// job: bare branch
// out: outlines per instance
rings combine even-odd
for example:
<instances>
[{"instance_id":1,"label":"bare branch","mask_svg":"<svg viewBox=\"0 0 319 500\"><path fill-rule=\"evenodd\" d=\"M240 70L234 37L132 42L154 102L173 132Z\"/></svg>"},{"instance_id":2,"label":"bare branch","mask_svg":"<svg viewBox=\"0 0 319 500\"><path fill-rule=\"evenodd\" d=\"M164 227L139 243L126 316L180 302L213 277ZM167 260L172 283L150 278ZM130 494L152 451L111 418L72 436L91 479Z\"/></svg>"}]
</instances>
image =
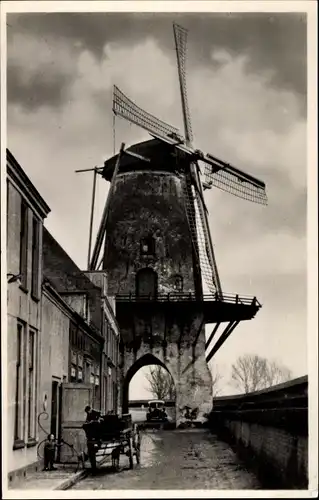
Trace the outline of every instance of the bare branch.
<instances>
[{"instance_id":1,"label":"bare branch","mask_svg":"<svg viewBox=\"0 0 319 500\"><path fill-rule=\"evenodd\" d=\"M232 372L231 377L233 385L243 392L246 393L266 388L291 379L292 375L291 370L281 365L274 361L270 361L257 355L252 355L246 354L246 355L239 357L236 362L232 365Z\"/></svg>"},{"instance_id":2,"label":"bare branch","mask_svg":"<svg viewBox=\"0 0 319 500\"><path fill-rule=\"evenodd\" d=\"M175 387L173 379L167 370L158 365L154 366L156 367L150 369L149 373L145 374L149 385L147 389L151 391L154 397L158 399L175 399Z\"/></svg>"},{"instance_id":3,"label":"bare branch","mask_svg":"<svg viewBox=\"0 0 319 500\"><path fill-rule=\"evenodd\" d=\"M213 396L216 397L220 392L220 381L221 381L223 377L219 371L217 366L215 366L213 370L212 377Z\"/></svg>"}]
</instances>

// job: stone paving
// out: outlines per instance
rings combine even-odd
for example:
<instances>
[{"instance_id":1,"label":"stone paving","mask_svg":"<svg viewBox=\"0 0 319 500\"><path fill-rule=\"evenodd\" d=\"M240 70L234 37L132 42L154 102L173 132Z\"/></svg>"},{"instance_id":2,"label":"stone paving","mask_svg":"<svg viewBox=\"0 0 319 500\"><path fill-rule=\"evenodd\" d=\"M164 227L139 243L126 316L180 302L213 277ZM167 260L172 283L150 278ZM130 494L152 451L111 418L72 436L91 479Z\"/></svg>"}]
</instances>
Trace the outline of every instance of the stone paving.
<instances>
[{"instance_id":1,"label":"stone paving","mask_svg":"<svg viewBox=\"0 0 319 500\"><path fill-rule=\"evenodd\" d=\"M142 434L141 463L138 467L134 459L134 470L129 470L127 457L121 456L120 471L114 473L109 463L104 464L94 476L90 475L71 488L81 490L105 490L130 489L134 490L151 489L163 490L168 489L207 489L211 490L228 489L260 489L261 486L252 472L247 471L230 447L225 443L220 441L207 430L199 429L169 431L146 431Z\"/></svg>"},{"instance_id":2,"label":"stone paving","mask_svg":"<svg viewBox=\"0 0 319 500\"><path fill-rule=\"evenodd\" d=\"M62 467L56 464L55 463L56 470L52 471L43 471L41 470L30 473L27 476L16 481L12 485L8 484L8 489L19 490L52 490L67 489L75 482L76 482L86 475L87 471L82 468L74 470L76 469L72 466L66 467Z\"/></svg>"}]
</instances>

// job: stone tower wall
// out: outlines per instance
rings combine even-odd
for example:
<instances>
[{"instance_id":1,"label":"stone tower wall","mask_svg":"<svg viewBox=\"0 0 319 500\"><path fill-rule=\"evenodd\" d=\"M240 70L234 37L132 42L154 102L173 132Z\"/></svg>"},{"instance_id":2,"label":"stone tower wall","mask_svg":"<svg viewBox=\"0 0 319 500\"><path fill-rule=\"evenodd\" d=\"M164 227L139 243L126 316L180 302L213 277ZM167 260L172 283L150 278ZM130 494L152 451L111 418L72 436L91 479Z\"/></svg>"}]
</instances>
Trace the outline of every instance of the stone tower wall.
<instances>
[{"instance_id":1,"label":"stone tower wall","mask_svg":"<svg viewBox=\"0 0 319 500\"><path fill-rule=\"evenodd\" d=\"M200 279L194 270L194 259L193 248L185 204L185 177L172 172L134 169L118 175L116 181L108 215L103 269L107 272L107 281L108 295L127 294L136 294L137 272L148 267L157 274L157 293L161 295L171 293L200 293ZM212 406L212 378L205 359L205 327L201 305L182 300L168 305L160 301L150 301L142 305L134 300L128 304L117 302L116 315L120 328L123 345L123 364L122 368L123 386L122 396L123 410L128 411L128 385L135 372L144 365L156 363L166 367L172 375L176 390L176 421L177 425L183 421L184 408L198 409L198 419L202 419L204 415L210 411ZM141 243L146 238L154 238L154 255L144 255L141 249ZM181 276L183 283L182 290L176 290L176 275Z\"/></svg>"},{"instance_id":2,"label":"stone tower wall","mask_svg":"<svg viewBox=\"0 0 319 500\"><path fill-rule=\"evenodd\" d=\"M108 272L108 294L113 295L118 294L135 293L135 280L137 271L148 266L158 274L158 293L175 292L173 285L175 274L183 277L183 293L194 292L194 274L193 267L192 246L184 202L183 189L183 179L176 175L162 172L146 171L140 172L137 171L119 175L115 185L114 194L111 205L109 215L103 268ZM140 248L142 239L151 236L155 241L155 255L142 255Z\"/></svg>"}]
</instances>

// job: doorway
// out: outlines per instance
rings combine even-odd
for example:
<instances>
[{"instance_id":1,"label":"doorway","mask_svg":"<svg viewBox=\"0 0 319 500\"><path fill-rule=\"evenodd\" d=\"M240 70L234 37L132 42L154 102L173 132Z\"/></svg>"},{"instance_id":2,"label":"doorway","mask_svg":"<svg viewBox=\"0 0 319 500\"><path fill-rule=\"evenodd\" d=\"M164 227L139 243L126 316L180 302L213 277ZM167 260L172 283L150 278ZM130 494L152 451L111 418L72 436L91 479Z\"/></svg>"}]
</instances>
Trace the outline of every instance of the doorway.
<instances>
[{"instance_id":1,"label":"doorway","mask_svg":"<svg viewBox=\"0 0 319 500\"><path fill-rule=\"evenodd\" d=\"M156 297L157 293L157 273L153 269L149 268L145 268L138 271L136 275L136 296L147 296Z\"/></svg>"}]
</instances>

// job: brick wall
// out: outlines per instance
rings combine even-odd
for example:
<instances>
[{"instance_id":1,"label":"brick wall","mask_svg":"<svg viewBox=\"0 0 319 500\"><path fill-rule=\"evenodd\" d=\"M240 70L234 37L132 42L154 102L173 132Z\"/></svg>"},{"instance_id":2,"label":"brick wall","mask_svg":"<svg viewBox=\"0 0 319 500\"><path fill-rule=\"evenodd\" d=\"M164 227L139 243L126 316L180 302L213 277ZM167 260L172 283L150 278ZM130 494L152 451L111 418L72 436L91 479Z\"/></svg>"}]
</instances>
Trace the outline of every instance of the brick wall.
<instances>
[{"instance_id":1,"label":"brick wall","mask_svg":"<svg viewBox=\"0 0 319 500\"><path fill-rule=\"evenodd\" d=\"M216 398L214 408L210 415L210 424L212 431L231 442L239 453L257 472L267 488L307 488L308 482L308 414L307 377L300 378L264 391L234 397Z\"/></svg>"}]
</instances>

